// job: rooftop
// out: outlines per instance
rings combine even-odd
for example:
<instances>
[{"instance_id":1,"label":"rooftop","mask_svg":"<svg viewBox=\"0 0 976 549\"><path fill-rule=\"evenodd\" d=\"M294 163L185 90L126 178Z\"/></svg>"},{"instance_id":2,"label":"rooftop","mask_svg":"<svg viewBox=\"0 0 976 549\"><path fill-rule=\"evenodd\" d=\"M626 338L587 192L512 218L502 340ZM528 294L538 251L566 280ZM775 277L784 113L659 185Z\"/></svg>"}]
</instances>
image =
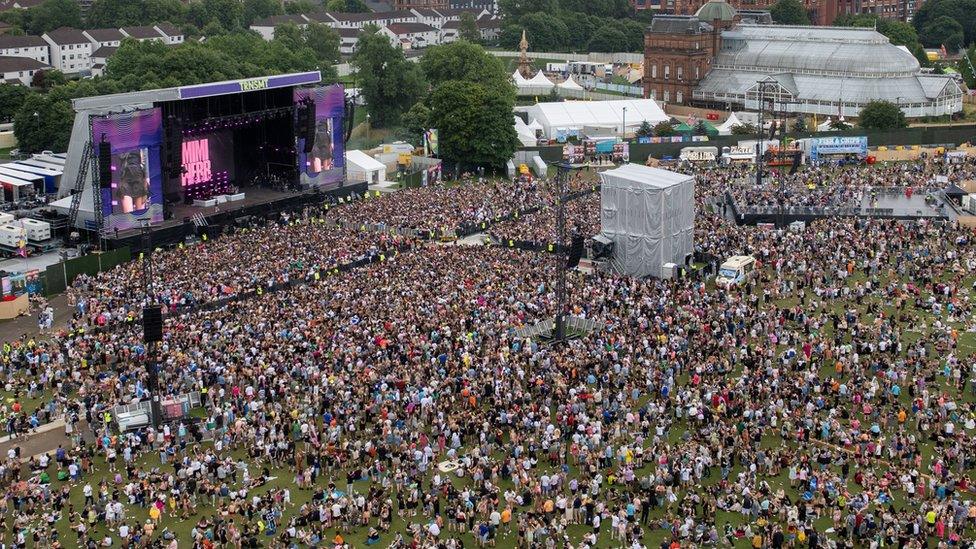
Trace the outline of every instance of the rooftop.
<instances>
[{"instance_id":1,"label":"rooftop","mask_svg":"<svg viewBox=\"0 0 976 549\"><path fill-rule=\"evenodd\" d=\"M31 58L0 56L0 72L4 73L9 72L15 72L50 68L48 65Z\"/></svg>"},{"instance_id":2,"label":"rooftop","mask_svg":"<svg viewBox=\"0 0 976 549\"><path fill-rule=\"evenodd\" d=\"M0 35L0 49L31 47L46 47L49 45L39 36L30 36L26 35L22 36Z\"/></svg>"},{"instance_id":3,"label":"rooftop","mask_svg":"<svg viewBox=\"0 0 976 549\"><path fill-rule=\"evenodd\" d=\"M300 15L276 15L257 20L254 21L251 26L262 27L276 27L283 24L306 25L308 22L306 18Z\"/></svg>"},{"instance_id":4,"label":"rooftop","mask_svg":"<svg viewBox=\"0 0 976 549\"><path fill-rule=\"evenodd\" d=\"M91 41L84 35L83 31L68 27L62 27L55 30L50 31L45 34L51 41L58 45L79 44L87 44Z\"/></svg>"},{"instance_id":5,"label":"rooftop","mask_svg":"<svg viewBox=\"0 0 976 549\"><path fill-rule=\"evenodd\" d=\"M125 37L119 29L111 28L104 28L100 29L91 29L83 31L94 40L100 42L105 42L120 41Z\"/></svg>"},{"instance_id":6,"label":"rooftop","mask_svg":"<svg viewBox=\"0 0 976 549\"><path fill-rule=\"evenodd\" d=\"M421 23L394 23L386 26L390 31L397 35L412 34L428 32L435 32L438 30L429 25Z\"/></svg>"},{"instance_id":7,"label":"rooftop","mask_svg":"<svg viewBox=\"0 0 976 549\"><path fill-rule=\"evenodd\" d=\"M124 27L120 30L126 35L136 39L142 39L163 38L164 36L152 26L136 26L132 27Z\"/></svg>"},{"instance_id":8,"label":"rooftop","mask_svg":"<svg viewBox=\"0 0 976 549\"><path fill-rule=\"evenodd\" d=\"M704 31L712 29L711 27L700 20L697 16L679 15L657 15L652 20L647 29L648 33L661 34L699 34Z\"/></svg>"},{"instance_id":9,"label":"rooftop","mask_svg":"<svg viewBox=\"0 0 976 549\"><path fill-rule=\"evenodd\" d=\"M113 55L118 49L118 47L112 46L102 46L95 50L92 54L92 58L107 58Z\"/></svg>"}]
</instances>

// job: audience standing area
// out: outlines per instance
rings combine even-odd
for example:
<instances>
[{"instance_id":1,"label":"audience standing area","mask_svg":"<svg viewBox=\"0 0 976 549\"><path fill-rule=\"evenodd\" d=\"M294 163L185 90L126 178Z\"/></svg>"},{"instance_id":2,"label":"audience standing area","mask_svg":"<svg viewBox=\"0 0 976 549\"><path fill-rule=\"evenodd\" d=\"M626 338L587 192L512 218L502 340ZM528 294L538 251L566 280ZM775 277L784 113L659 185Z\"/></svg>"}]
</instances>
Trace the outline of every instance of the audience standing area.
<instances>
[{"instance_id":1,"label":"audience standing area","mask_svg":"<svg viewBox=\"0 0 976 549\"><path fill-rule=\"evenodd\" d=\"M636 164L628 164L601 173L601 235L614 243L613 267L624 274L639 277L667 277L674 273L674 265L687 265L690 261L693 251L695 177Z\"/></svg>"}]
</instances>

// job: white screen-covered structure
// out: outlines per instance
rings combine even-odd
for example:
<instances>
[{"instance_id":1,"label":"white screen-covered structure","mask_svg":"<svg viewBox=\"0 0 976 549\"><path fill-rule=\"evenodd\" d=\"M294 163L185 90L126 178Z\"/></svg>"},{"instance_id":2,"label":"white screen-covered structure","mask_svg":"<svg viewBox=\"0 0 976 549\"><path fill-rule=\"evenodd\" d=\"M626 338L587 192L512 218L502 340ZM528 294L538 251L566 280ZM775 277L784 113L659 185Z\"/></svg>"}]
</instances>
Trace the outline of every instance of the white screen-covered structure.
<instances>
[{"instance_id":1,"label":"white screen-covered structure","mask_svg":"<svg viewBox=\"0 0 976 549\"><path fill-rule=\"evenodd\" d=\"M614 256L617 266L624 274L640 277L651 276L660 277L665 263L684 264L686 257L693 253L694 207L694 177L665 170L636 164L627 164L618 168L601 173L601 234L614 241Z\"/></svg>"}]
</instances>

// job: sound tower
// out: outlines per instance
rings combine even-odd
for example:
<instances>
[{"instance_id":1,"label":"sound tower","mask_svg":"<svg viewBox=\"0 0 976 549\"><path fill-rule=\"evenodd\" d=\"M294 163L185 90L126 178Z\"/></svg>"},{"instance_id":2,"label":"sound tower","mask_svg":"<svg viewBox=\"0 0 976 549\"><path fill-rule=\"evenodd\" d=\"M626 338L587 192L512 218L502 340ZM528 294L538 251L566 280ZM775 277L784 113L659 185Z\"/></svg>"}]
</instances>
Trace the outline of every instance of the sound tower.
<instances>
[{"instance_id":1,"label":"sound tower","mask_svg":"<svg viewBox=\"0 0 976 549\"><path fill-rule=\"evenodd\" d=\"M306 114L307 120L305 125L304 142L304 152L308 153L312 152L314 146L316 134L316 106L314 102L309 101L306 108Z\"/></svg>"},{"instance_id":2,"label":"sound tower","mask_svg":"<svg viewBox=\"0 0 976 549\"><path fill-rule=\"evenodd\" d=\"M153 343L162 341L162 331L163 323L161 310L161 306L157 305L150 305L143 308L143 317L144 339L144 343Z\"/></svg>"},{"instance_id":3,"label":"sound tower","mask_svg":"<svg viewBox=\"0 0 976 549\"><path fill-rule=\"evenodd\" d=\"M348 142L353 128L353 122L355 114L355 98L346 100L345 119L345 133L343 143Z\"/></svg>"},{"instance_id":4,"label":"sound tower","mask_svg":"<svg viewBox=\"0 0 976 549\"><path fill-rule=\"evenodd\" d=\"M165 150L164 165L164 169L171 178L179 177L182 172L182 126L181 119L175 115L170 115L167 120L164 135Z\"/></svg>"},{"instance_id":5,"label":"sound tower","mask_svg":"<svg viewBox=\"0 0 976 549\"><path fill-rule=\"evenodd\" d=\"M566 265L566 269L572 269L578 266L582 256L584 245L584 238L580 235L574 235L572 239L569 255Z\"/></svg>"},{"instance_id":6,"label":"sound tower","mask_svg":"<svg viewBox=\"0 0 976 549\"><path fill-rule=\"evenodd\" d=\"M100 188L110 188L112 175L111 164L111 146L109 142L102 140L98 145L99 185L100 183Z\"/></svg>"},{"instance_id":7,"label":"sound tower","mask_svg":"<svg viewBox=\"0 0 976 549\"><path fill-rule=\"evenodd\" d=\"M308 107L307 102L303 101L296 105L295 110L296 115L295 122L296 122L295 129L295 134L296 138L304 138L308 132Z\"/></svg>"}]
</instances>

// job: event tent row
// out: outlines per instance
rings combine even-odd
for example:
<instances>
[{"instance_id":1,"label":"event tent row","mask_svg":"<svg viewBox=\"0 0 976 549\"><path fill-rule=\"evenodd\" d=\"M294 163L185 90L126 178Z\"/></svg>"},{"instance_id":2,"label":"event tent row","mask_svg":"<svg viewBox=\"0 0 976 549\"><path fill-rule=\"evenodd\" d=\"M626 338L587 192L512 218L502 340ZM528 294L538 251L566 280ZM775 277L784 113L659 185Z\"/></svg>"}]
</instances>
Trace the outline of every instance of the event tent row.
<instances>
[{"instance_id":1,"label":"event tent row","mask_svg":"<svg viewBox=\"0 0 976 549\"><path fill-rule=\"evenodd\" d=\"M627 133L632 135L645 121L652 126L669 118L654 99L622 99L603 101L572 101L540 103L527 107L528 118L539 123L546 138L555 139L561 136L573 135L580 136L590 133L611 134L619 135L625 123Z\"/></svg>"}]
</instances>

